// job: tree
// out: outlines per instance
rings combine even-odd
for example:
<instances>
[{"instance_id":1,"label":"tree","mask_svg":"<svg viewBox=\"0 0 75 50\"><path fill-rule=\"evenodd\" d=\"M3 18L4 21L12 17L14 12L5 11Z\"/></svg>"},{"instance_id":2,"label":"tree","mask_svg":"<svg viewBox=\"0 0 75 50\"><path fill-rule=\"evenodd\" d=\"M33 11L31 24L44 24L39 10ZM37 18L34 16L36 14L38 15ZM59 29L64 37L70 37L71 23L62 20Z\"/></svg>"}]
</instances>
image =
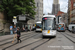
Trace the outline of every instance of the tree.
<instances>
[{"instance_id":1,"label":"tree","mask_svg":"<svg viewBox=\"0 0 75 50\"><path fill-rule=\"evenodd\" d=\"M7 17L7 20L11 20L13 16L19 15L22 14L29 14L29 16L34 17L34 15L37 13L33 10L37 7L35 7L35 3L34 0L2 0L1 3L0 8L0 12L2 12L6 15L4 16Z\"/></svg>"}]
</instances>

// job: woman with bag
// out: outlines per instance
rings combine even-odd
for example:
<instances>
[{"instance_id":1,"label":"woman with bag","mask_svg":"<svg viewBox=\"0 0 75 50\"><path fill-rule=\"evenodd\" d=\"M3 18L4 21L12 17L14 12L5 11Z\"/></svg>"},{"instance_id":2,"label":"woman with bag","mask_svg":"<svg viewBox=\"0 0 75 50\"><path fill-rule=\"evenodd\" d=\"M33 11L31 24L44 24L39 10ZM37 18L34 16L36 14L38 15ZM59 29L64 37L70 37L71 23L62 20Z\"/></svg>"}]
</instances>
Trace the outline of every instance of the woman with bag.
<instances>
[{"instance_id":1,"label":"woman with bag","mask_svg":"<svg viewBox=\"0 0 75 50\"><path fill-rule=\"evenodd\" d=\"M20 35L21 37L21 35L19 27L17 29L17 42L18 44L20 40L20 44L21 42Z\"/></svg>"}]
</instances>

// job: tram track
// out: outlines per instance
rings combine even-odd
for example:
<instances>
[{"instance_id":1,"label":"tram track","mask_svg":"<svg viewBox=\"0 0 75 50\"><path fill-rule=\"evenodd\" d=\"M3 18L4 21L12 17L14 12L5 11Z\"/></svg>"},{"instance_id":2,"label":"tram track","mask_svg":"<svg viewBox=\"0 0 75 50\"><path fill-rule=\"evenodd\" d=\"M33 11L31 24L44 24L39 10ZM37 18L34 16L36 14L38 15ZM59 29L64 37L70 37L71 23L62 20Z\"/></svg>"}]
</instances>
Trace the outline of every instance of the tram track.
<instances>
[{"instance_id":1,"label":"tram track","mask_svg":"<svg viewBox=\"0 0 75 50\"><path fill-rule=\"evenodd\" d=\"M51 40L49 38L48 40L38 45L31 49L32 50L34 50L44 44L48 42L49 41Z\"/></svg>"},{"instance_id":2,"label":"tram track","mask_svg":"<svg viewBox=\"0 0 75 50\"><path fill-rule=\"evenodd\" d=\"M28 44L18 48L15 50L19 50L24 47L28 46L32 44L40 41L44 39L39 39L41 40L38 40Z\"/></svg>"},{"instance_id":3,"label":"tram track","mask_svg":"<svg viewBox=\"0 0 75 50\"><path fill-rule=\"evenodd\" d=\"M75 38L75 37L71 35L66 33L67 35L73 38Z\"/></svg>"},{"instance_id":4,"label":"tram track","mask_svg":"<svg viewBox=\"0 0 75 50\"><path fill-rule=\"evenodd\" d=\"M39 34L33 34L33 36L29 36L26 38L21 41L24 41L30 38L38 35ZM15 44L17 43L13 44L9 46L2 49L2 50L6 50L6 49L11 47L15 45L17 45Z\"/></svg>"},{"instance_id":5,"label":"tram track","mask_svg":"<svg viewBox=\"0 0 75 50\"><path fill-rule=\"evenodd\" d=\"M1 46L11 43L13 41L10 41L6 42L2 44L0 44L0 46ZM34 35L31 33L32 34L28 34L23 37L21 37L21 39L27 37ZM34 34L35 34L35 33L34 32ZM23 41L24 41L24 40L23 39Z\"/></svg>"},{"instance_id":6,"label":"tram track","mask_svg":"<svg viewBox=\"0 0 75 50\"><path fill-rule=\"evenodd\" d=\"M10 38L1 40L0 42L6 41L14 38L12 37ZM30 33L27 33L20 36L28 35Z\"/></svg>"},{"instance_id":7,"label":"tram track","mask_svg":"<svg viewBox=\"0 0 75 50\"><path fill-rule=\"evenodd\" d=\"M41 42L43 43L39 44L29 50L34 50L35 49L48 42L50 39L48 39L43 42L41 41L45 40L41 38L41 39L28 44L18 48L15 50L19 50L26 47L33 46L35 46L33 45L39 43L37 42Z\"/></svg>"},{"instance_id":8,"label":"tram track","mask_svg":"<svg viewBox=\"0 0 75 50\"><path fill-rule=\"evenodd\" d=\"M68 34L63 34L62 32L60 33L68 39L75 44L75 41L74 41L70 38L66 35Z\"/></svg>"}]
</instances>

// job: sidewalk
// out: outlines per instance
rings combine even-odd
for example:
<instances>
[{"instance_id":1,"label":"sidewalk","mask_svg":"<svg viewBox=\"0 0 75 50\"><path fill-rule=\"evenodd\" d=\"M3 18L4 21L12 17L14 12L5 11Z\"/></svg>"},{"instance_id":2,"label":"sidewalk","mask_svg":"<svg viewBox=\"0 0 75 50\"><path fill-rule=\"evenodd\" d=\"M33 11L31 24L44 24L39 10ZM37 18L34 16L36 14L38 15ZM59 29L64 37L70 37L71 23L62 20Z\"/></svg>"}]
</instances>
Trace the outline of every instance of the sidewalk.
<instances>
[{"instance_id":1,"label":"sidewalk","mask_svg":"<svg viewBox=\"0 0 75 50\"><path fill-rule=\"evenodd\" d=\"M29 31L31 32L23 32L21 33L21 37L20 37L22 41L22 42L17 44L16 42L17 42L16 38L13 44L12 42L13 38L14 35L10 35L0 36L1 40L0 38L0 50L14 50L18 48L19 47L23 46L23 45L31 43L33 41L39 40L39 38L38 38L34 35L38 35L38 32L37 34L33 31ZM35 37L34 38L34 36L35 36ZM30 41L29 42L29 40L30 40ZM16 46L17 46L17 47L16 48Z\"/></svg>"},{"instance_id":2,"label":"sidewalk","mask_svg":"<svg viewBox=\"0 0 75 50\"><path fill-rule=\"evenodd\" d=\"M14 33L13 35L8 35L0 36L0 41L13 38L14 37ZM32 32L31 31L29 32L21 32L21 35L28 33Z\"/></svg>"}]
</instances>

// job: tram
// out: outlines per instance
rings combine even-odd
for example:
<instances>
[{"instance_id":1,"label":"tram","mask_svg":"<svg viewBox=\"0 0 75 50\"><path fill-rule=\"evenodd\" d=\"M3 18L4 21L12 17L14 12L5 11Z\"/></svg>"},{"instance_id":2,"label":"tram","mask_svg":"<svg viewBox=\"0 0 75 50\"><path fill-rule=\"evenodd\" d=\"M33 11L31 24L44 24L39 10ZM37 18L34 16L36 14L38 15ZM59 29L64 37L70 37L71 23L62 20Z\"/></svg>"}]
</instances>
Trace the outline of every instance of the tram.
<instances>
[{"instance_id":1,"label":"tram","mask_svg":"<svg viewBox=\"0 0 75 50\"><path fill-rule=\"evenodd\" d=\"M36 31L35 29L36 33L38 31L42 32L42 26L41 21L39 21L35 23Z\"/></svg>"},{"instance_id":2,"label":"tram","mask_svg":"<svg viewBox=\"0 0 75 50\"><path fill-rule=\"evenodd\" d=\"M57 26L57 31L64 31L65 33L65 23L59 23Z\"/></svg>"},{"instance_id":3,"label":"tram","mask_svg":"<svg viewBox=\"0 0 75 50\"><path fill-rule=\"evenodd\" d=\"M55 15L44 15L42 19L42 34L43 38L45 36L52 36L56 37L56 19Z\"/></svg>"}]
</instances>

